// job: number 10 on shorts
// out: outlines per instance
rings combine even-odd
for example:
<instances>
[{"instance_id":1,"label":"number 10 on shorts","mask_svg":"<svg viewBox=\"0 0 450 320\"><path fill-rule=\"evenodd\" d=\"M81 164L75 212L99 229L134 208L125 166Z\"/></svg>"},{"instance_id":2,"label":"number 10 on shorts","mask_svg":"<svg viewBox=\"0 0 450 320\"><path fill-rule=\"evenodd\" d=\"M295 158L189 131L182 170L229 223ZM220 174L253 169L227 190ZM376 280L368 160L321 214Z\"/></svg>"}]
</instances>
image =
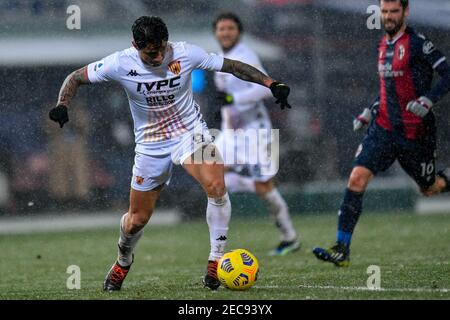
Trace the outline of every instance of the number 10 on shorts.
<instances>
[{"instance_id":1,"label":"number 10 on shorts","mask_svg":"<svg viewBox=\"0 0 450 320\"><path fill-rule=\"evenodd\" d=\"M421 163L421 176L424 177L431 175L434 171L434 161L432 161L428 163Z\"/></svg>"}]
</instances>

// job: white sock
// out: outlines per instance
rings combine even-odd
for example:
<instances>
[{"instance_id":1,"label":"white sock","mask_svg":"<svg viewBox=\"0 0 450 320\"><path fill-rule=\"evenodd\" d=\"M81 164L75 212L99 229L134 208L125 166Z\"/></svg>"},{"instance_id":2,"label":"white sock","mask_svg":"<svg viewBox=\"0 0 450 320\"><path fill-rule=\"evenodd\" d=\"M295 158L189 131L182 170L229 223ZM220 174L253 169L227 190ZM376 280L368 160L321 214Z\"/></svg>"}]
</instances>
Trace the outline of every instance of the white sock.
<instances>
[{"instance_id":1,"label":"white sock","mask_svg":"<svg viewBox=\"0 0 450 320\"><path fill-rule=\"evenodd\" d=\"M227 192L224 196L216 198L212 198L208 197L208 202L206 216L210 234L210 241L211 249L209 257L210 261L218 260L223 256L227 240L228 226L231 216L231 206L228 194Z\"/></svg>"},{"instance_id":2,"label":"white sock","mask_svg":"<svg viewBox=\"0 0 450 320\"><path fill-rule=\"evenodd\" d=\"M291 241L297 238L297 234L293 226L293 224L289 214L288 207L285 201L279 192L275 187L273 190L267 193L262 196L267 206L270 213L274 218L277 226L281 233L281 241Z\"/></svg>"},{"instance_id":3,"label":"white sock","mask_svg":"<svg viewBox=\"0 0 450 320\"><path fill-rule=\"evenodd\" d=\"M144 229L141 230L134 234L129 234L125 233L123 228L124 220L128 213L127 213L122 216L120 223L120 236L118 244L119 249L118 250L118 261L121 266L125 267L131 265L133 259L132 256L133 251L138 241L141 237L143 233Z\"/></svg>"},{"instance_id":4,"label":"white sock","mask_svg":"<svg viewBox=\"0 0 450 320\"><path fill-rule=\"evenodd\" d=\"M254 193L255 191L255 183L253 179L252 178L243 176L238 174L234 172L227 172L224 177L225 180L225 184L227 188L231 193L240 192L250 192Z\"/></svg>"}]
</instances>

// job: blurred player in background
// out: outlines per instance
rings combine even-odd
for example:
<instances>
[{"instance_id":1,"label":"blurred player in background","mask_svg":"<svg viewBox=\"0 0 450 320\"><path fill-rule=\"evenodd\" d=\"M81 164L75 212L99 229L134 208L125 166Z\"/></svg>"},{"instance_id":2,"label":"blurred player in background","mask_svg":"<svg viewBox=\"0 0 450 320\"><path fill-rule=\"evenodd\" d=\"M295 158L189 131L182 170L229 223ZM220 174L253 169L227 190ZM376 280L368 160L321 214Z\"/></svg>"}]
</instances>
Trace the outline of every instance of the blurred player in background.
<instances>
[{"instance_id":1,"label":"blurred player in background","mask_svg":"<svg viewBox=\"0 0 450 320\"><path fill-rule=\"evenodd\" d=\"M250 148L245 138L245 133L240 137L223 131L228 129L257 130L266 130L269 135L272 128L270 117L262 100L271 97L271 93L268 88L241 80L226 73L216 72L214 77L217 90L217 102L221 107L222 122L221 127L222 133L215 142L224 159L225 167L225 184L229 192L253 192L260 196L264 201L270 213L274 218L281 235L281 242L270 254L275 255L283 255L299 249L300 243L290 217L287 204L275 186L274 181L275 172L265 170L266 165L261 164L261 158L268 159L267 153L270 148L270 139L266 139L269 145L264 145L259 148L258 163L246 164L236 161L237 157L246 155ZM242 42L241 37L243 30L243 26L238 16L232 13L222 13L216 19L213 24L215 35L222 49L221 55L229 59L235 59L247 63L264 72L261 62L255 52ZM233 149L229 157L227 150Z\"/></svg>"},{"instance_id":2,"label":"blurred player in background","mask_svg":"<svg viewBox=\"0 0 450 320\"><path fill-rule=\"evenodd\" d=\"M199 69L230 73L247 81L251 81L270 88L274 96L282 107L288 106L287 98L290 90L286 85L276 82L252 66L216 55L207 53L199 47L183 42L168 42L169 35L166 25L159 17L143 16L135 21L132 27L133 38L132 47L112 54L101 60L90 64L70 74L64 82L60 91L57 104L49 113L50 119L59 123L61 128L68 120L68 108L80 85L102 82L113 81L120 83L126 91L133 119L136 145L136 152L131 185L129 210L120 220L120 236L118 244L118 259L113 265L107 275L103 287L105 291L114 291L120 289L134 259L133 251L154 210L156 202L164 186L170 181L173 163L183 165L184 169L201 184L208 197L206 216L209 228L211 250L209 255L207 272L203 280L204 285L212 289L217 289L220 285L217 275L217 260L223 255L227 237L231 208L223 177L223 164L217 161L197 161L199 153L202 160L204 150L210 150L213 155L215 148L198 106L193 97L191 78L192 70Z\"/></svg>"},{"instance_id":3,"label":"blurred player in background","mask_svg":"<svg viewBox=\"0 0 450 320\"><path fill-rule=\"evenodd\" d=\"M444 55L436 49L431 41L408 26L406 20L409 15L409 0L380 0L382 20L386 34L382 39L378 48L378 64L380 83L379 98L354 121L354 131L359 130L370 123L367 134L357 152L355 162L339 213L336 245L329 249L315 248L313 252L319 259L333 263L337 266L348 266L352 234L362 211L363 196L368 184L378 172L387 170L397 160L408 175L412 177L419 186L423 195L429 196L449 191L450 187L448 173L441 171L436 174L435 164L436 152L436 135L435 120L432 109L450 90L450 67ZM440 81L432 86L434 71L440 75Z\"/></svg>"}]
</instances>

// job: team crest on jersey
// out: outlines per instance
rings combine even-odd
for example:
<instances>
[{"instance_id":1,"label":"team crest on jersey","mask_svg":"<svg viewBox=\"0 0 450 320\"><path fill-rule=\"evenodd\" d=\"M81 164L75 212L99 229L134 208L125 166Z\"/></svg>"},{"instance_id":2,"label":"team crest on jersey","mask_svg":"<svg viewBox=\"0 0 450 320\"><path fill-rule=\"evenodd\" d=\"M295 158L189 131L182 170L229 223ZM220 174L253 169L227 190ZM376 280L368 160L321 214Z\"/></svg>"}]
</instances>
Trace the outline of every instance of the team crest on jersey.
<instances>
[{"instance_id":1,"label":"team crest on jersey","mask_svg":"<svg viewBox=\"0 0 450 320\"><path fill-rule=\"evenodd\" d=\"M405 48L402 44L401 46L400 44L398 53L399 55L399 59L402 60L404 58L405 54Z\"/></svg>"},{"instance_id":2,"label":"team crest on jersey","mask_svg":"<svg viewBox=\"0 0 450 320\"><path fill-rule=\"evenodd\" d=\"M144 181L144 178L139 176L136 176L136 182L138 185L142 185Z\"/></svg>"},{"instance_id":3,"label":"team crest on jersey","mask_svg":"<svg viewBox=\"0 0 450 320\"><path fill-rule=\"evenodd\" d=\"M179 75L181 71L181 66L180 61L176 60L178 61L173 61L170 63L169 63L168 67L172 73L176 74L174 75Z\"/></svg>"}]
</instances>

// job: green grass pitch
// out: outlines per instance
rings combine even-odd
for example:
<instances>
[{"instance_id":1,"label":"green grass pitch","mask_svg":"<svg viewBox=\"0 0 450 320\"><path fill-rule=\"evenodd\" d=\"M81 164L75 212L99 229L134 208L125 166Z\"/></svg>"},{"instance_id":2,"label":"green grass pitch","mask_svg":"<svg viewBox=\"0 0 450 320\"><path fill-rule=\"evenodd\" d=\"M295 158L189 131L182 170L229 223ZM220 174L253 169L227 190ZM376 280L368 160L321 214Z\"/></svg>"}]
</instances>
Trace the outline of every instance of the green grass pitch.
<instances>
[{"instance_id":1,"label":"green grass pitch","mask_svg":"<svg viewBox=\"0 0 450 320\"><path fill-rule=\"evenodd\" d=\"M334 299L450 299L450 215L387 214L365 214L358 225L353 242L350 267L343 270L319 261L310 253L313 247L319 245L329 246L334 240L336 221L336 215L310 215L296 216L294 222L303 239L303 245L300 251L283 257L270 257L267 253L278 242L278 234L269 218L236 218L231 221L229 249L245 247L258 257L260 264L259 279L254 287L245 292L233 292L223 288L213 293L201 286L201 277L204 273L209 247L208 229L204 220L170 226L148 227L137 248L135 263L120 293L102 293L101 288L103 279L116 255L117 228L96 231L0 236L2 255L0 262L0 299ZM78 265L81 269L81 290L70 290L66 289L66 281L69 276L66 272L68 265ZM366 286L368 276L367 267L374 264L381 268L381 291L369 290Z\"/></svg>"}]
</instances>

